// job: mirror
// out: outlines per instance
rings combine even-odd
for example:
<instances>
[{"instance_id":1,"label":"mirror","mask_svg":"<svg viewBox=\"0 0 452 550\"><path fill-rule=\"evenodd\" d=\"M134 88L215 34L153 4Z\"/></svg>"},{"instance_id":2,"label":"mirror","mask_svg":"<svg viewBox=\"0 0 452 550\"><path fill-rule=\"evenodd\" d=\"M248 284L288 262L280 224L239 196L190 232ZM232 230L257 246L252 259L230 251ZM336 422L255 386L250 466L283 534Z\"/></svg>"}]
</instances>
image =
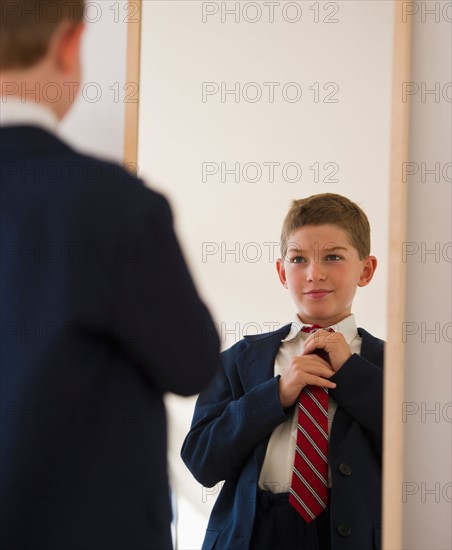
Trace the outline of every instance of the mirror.
<instances>
[{"instance_id":1,"label":"mirror","mask_svg":"<svg viewBox=\"0 0 452 550\"><path fill-rule=\"evenodd\" d=\"M288 294L279 282L274 264L279 254L279 238L282 222L292 200L321 192L341 193L359 204L367 214L372 228L372 252L380 263L370 286L358 290L353 309L358 324L379 338L386 338L387 259L391 118L391 85L393 54L394 1L209 2L168 0L142 2L140 81L137 160L140 176L155 189L162 191L170 200L175 216L176 228L198 288L215 316L224 350L247 334L265 333L291 321L294 311ZM204 489L192 477L178 456L191 419L195 399L184 400L170 396L167 401L170 421L170 468L175 495L177 548L200 548L208 516L220 488Z\"/></svg>"}]
</instances>

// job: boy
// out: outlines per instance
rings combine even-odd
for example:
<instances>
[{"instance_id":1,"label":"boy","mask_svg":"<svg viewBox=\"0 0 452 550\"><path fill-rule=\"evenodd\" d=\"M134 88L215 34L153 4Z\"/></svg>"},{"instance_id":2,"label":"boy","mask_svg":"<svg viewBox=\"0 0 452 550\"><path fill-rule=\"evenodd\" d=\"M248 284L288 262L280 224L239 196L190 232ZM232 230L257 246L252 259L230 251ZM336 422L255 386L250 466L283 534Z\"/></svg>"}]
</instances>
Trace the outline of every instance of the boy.
<instances>
[{"instance_id":1,"label":"boy","mask_svg":"<svg viewBox=\"0 0 452 550\"><path fill-rule=\"evenodd\" d=\"M159 550L171 548L171 512L167 470L166 419L162 395L168 391L187 396L201 391L213 376L219 359L219 342L209 314L199 297L186 266L172 226L172 216L167 200L117 165L78 153L57 137L54 129L72 105L80 79L80 44L83 31L84 0L1 0L0 39L1 126L0 133L1 326L0 367L0 548L7 550ZM182 330L173 330L177 319Z\"/></svg>"},{"instance_id":2,"label":"boy","mask_svg":"<svg viewBox=\"0 0 452 550\"><path fill-rule=\"evenodd\" d=\"M246 337L222 354L223 368L198 398L191 429L182 447L182 458L198 481L209 487L226 480L211 515L202 549L241 550L248 549L367 550L380 549L382 385L383 342L356 326L351 310L356 289L370 283L377 265L376 258L370 255L370 229L366 215L358 206L343 196L326 193L294 201L284 221L281 237L281 258L276 262L280 281L289 291L297 312L293 322L271 333Z\"/></svg>"}]
</instances>

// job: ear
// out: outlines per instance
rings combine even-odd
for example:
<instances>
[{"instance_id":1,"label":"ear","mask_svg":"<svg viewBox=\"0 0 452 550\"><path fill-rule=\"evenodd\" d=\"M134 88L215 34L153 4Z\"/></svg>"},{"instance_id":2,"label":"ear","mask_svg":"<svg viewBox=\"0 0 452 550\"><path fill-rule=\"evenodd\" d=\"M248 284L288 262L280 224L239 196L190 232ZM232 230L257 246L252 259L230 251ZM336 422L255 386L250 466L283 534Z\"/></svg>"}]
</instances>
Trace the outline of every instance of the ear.
<instances>
[{"instance_id":1,"label":"ear","mask_svg":"<svg viewBox=\"0 0 452 550\"><path fill-rule=\"evenodd\" d=\"M364 259L363 267L358 284L359 287L363 287L369 284L372 279L374 274L377 267L377 260L375 256L369 256Z\"/></svg>"},{"instance_id":2,"label":"ear","mask_svg":"<svg viewBox=\"0 0 452 550\"><path fill-rule=\"evenodd\" d=\"M284 260L280 258L281 259L277 259L276 264L276 268L281 282L285 288L288 288L287 282L286 273L284 265Z\"/></svg>"},{"instance_id":3,"label":"ear","mask_svg":"<svg viewBox=\"0 0 452 550\"><path fill-rule=\"evenodd\" d=\"M55 39L55 61L59 70L66 74L70 74L79 65L81 41L82 34L85 27L84 23L82 22L75 24L68 22L66 22L61 25L56 34Z\"/></svg>"}]
</instances>

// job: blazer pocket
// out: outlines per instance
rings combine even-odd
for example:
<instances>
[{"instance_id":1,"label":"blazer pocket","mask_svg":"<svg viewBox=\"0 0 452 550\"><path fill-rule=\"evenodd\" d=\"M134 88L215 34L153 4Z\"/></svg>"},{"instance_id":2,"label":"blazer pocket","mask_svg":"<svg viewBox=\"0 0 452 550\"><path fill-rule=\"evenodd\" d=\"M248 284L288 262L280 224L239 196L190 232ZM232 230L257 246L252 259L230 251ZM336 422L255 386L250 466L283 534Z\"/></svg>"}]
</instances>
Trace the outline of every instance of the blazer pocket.
<instances>
[{"instance_id":1,"label":"blazer pocket","mask_svg":"<svg viewBox=\"0 0 452 550\"><path fill-rule=\"evenodd\" d=\"M206 533L202 547L202 550L212 550L214 547L219 536L220 532L220 530L206 529Z\"/></svg>"},{"instance_id":2,"label":"blazer pocket","mask_svg":"<svg viewBox=\"0 0 452 550\"><path fill-rule=\"evenodd\" d=\"M381 526L375 526L374 529L374 546L375 550L381 550Z\"/></svg>"}]
</instances>

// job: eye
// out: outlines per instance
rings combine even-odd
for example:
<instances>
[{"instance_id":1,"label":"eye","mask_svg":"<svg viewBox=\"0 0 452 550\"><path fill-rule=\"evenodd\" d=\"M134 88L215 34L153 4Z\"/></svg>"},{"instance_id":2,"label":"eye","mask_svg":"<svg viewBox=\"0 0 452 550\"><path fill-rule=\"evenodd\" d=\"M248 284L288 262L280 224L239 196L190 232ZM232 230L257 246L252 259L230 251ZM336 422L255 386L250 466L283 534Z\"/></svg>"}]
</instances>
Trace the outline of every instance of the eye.
<instances>
[{"instance_id":1,"label":"eye","mask_svg":"<svg viewBox=\"0 0 452 550\"><path fill-rule=\"evenodd\" d=\"M306 262L305 258L299 255L291 257L288 258L289 263L292 263L296 264Z\"/></svg>"},{"instance_id":2,"label":"eye","mask_svg":"<svg viewBox=\"0 0 452 550\"><path fill-rule=\"evenodd\" d=\"M335 254L330 254L325 257L325 261L332 262L330 261L334 262L338 261L342 259L342 257Z\"/></svg>"}]
</instances>

